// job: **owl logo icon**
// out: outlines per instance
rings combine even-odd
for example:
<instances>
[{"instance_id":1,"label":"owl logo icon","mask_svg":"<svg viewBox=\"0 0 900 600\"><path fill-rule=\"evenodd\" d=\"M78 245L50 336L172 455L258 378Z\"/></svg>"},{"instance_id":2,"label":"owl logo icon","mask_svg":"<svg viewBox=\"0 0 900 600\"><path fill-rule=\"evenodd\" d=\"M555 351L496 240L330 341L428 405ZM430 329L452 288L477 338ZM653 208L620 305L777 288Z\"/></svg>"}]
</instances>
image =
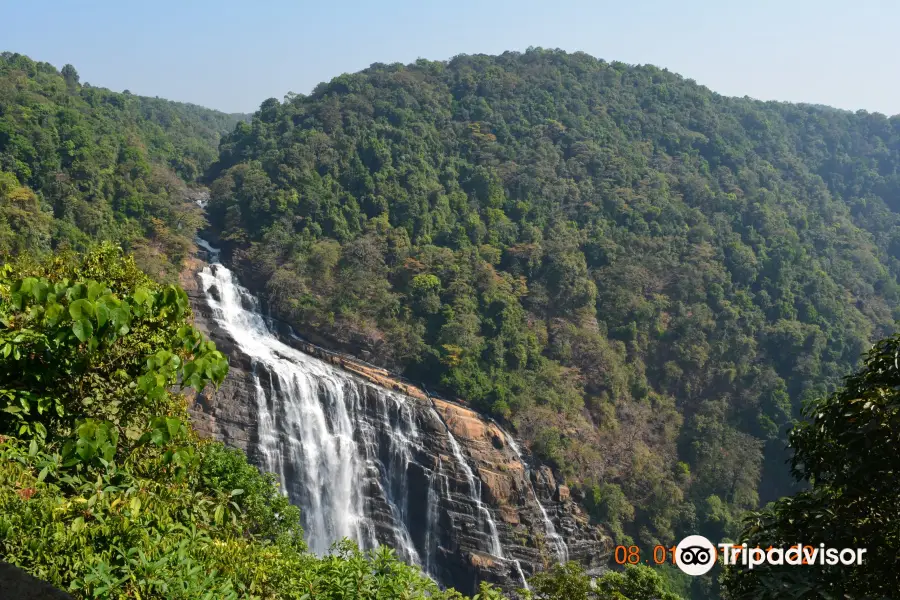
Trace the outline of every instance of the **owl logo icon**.
<instances>
[{"instance_id":1,"label":"owl logo icon","mask_svg":"<svg viewBox=\"0 0 900 600\"><path fill-rule=\"evenodd\" d=\"M676 547L676 553L675 558L677 566L688 575L697 576L705 574L711 570L717 559L717 552L715 547L705 536L692 535L681 540Z\"/></svg>"}]
</instances>

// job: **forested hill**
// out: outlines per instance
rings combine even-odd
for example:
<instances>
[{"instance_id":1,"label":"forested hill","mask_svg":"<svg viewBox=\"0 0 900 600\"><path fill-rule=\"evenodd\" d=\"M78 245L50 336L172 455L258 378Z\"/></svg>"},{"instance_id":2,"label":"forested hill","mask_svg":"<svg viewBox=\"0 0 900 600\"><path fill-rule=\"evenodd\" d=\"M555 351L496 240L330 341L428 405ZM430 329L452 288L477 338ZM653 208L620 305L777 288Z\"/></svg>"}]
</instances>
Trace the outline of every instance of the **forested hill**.
<instances>
[{"instance_id":1,"label":"forested hill","mask_svg":"<svg viewBox=\"0 0 900 600\"><path fill-rule=\"evenodd\" d=\"M447 62L383 65L323 83L308 96L266 100L255 115L223 140L219 161L211 168L213 198L208 216L249 284L266 293L274 310L309 332L325 335L510 422L531 447L585 494L586 505L622 539L671 543L679 533L702 533L714 540L733 533L739 511L788 491L782 435L806 398L823 395L852 370L872 341L894 331L900 269L900 118L722 96L660 68L603 62L584 54L539 50L495 56L461 56Z\"/></svg>"},{"instance_id":2,"label":"forested hill","mask_svg":"<svg viewBox=\"0 0 900 600\"><path fill-rule=\"evenodd\" d=\"M230 115L188 104L118 93L80 83L76 69L68 64L61 71L47 63L35 62L21 54L0 53L0 255L23 253L39 254L61 246L82 249L97 239L115 240L134 253L142 267L159 278L171 278L182 257L189 251L196 228L203 222L199 210L184 202L186 184L195 181L217 157L219 137L233 128L245 115Z\"/></svg>"}]
</instances>

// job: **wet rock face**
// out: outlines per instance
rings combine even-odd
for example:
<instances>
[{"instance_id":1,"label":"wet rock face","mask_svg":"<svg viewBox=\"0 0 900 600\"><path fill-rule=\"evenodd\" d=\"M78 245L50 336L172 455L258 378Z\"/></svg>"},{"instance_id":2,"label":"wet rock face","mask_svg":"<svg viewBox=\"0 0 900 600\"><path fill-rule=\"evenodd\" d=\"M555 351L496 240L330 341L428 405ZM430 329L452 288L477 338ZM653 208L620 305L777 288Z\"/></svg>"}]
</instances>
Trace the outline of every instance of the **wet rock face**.
<instances>
[{"instance_id":1,"label":"wet rock face","mask_svg":"<svg viewBox=\"0 0 900 600\"><path fill-rule=\"evenodd\" d=\"M460 405L428 396L419 389L391 378L387 372L333 354L282 334L279 340L329 363L330 377L317 390L323 406L345 401L358 457L362 501L363 525L356 536L363 546L378 542L397 548L401 557L418 564L443 585L468 594L476 593L479 581L489 581L510 590L521 587L521 575L529 576L566 556L593 570L607 563L612 542L588 519L547 467L525 464L512 440L495 423ZM245 451L254 464L279 472L290 498L309 514L310 499L303 468L289 448L298 445L297 434L281 423L277 407L289 380L269 363L248 355L229 333L211 309L227 291L218 285L211 304L208 291L193 276L203 265L197 261L181 281L192 301L196 325L229 357L230 371L219 391L197 394L191 409L196 430ZM311 521L306 535L317 529Z\"/></svg>"}]
</instances>

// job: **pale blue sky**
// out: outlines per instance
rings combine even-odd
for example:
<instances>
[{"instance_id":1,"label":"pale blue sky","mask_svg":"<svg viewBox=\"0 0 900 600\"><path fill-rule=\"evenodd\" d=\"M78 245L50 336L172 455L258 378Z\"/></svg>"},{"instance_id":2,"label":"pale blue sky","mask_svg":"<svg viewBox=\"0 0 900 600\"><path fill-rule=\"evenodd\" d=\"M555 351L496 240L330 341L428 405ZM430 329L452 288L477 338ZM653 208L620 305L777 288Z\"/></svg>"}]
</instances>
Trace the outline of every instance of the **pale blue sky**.
<instances>
[{"instance_id":1,"label":"pale blue sky","mask_svg":"<svg viewBox=\"0 0 900 600\"><path fill-rule=\"evenodd\" d=\"M0 0L0 18L3 22L0 50L16 51L60 67L69 61L79 70L82 81L116 90L191 102L227 111L253 112L266 97L282 98L287 92L308 93L320 81L365 68L373 62L411 62L418 58L447 59L457 54L496 53L536 46L586 52L604 59L666 67L724 94L815 103L894 114L900 113L900 0L552 0L385 0L380 2L257 0L160 0L137 2L133 0Z\"/></svg>"}]
</instances>

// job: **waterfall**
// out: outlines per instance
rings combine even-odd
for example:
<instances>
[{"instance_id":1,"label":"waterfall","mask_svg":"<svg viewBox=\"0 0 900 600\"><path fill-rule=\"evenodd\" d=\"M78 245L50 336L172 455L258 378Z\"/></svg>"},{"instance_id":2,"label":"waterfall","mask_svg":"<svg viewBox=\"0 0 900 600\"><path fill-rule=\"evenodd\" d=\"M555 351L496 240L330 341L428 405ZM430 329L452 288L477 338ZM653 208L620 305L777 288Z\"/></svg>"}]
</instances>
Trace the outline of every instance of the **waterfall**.
<instances>
[{"instance_id":1,"label":"waterfall","mask_svg":"<svg viewBox=\"0 0 900 600\"><path fill-rule=\"evenodd\" d=\"M462 469L469 485L470 495L478 510L484 517L490 533L489 539L491 543L490 554L503 561L508 561L513 563L526 590L530 588L522 571L520 561L516 559L507 559L504 554L495 522L489 510L484 505L481 499L481 480L476 478L471 468L467 462L456 439L453 435L449 427L432 405L431 409L435 415L444 425L449 442L455 458Z\"/></svg>"},{"instance_id":2,"label":"waterfall","mask_svg":"<svg viewBox=\"0 0 900 600\"><path fill-rule=\"evenodd\" d=\"M418 433L409 403L402 396L378 389L377 396L377 414L379 428L372 427L362 423L366 463L380 474L375 483L387 499L393 520L398 523L409 523L407 504L409 495L407 471L412 459L412 449L417 445ZM408 562L421 566L420 558L406 526L395 532L399 546L395 549Z\"/></svg>"},{"instance_id":3,"label":"waterfall","mask_svg":"<svg viewBox=\"0 0 900 600\"><path fill-rule=\"evenodd\" d=\"M284 479L284 469L281 455L278 449L278 432L273 414L269 404L269 399L266 395L265 390L260 381L259 375L255 368L252 375L258 414L259 443L257 447L262 461L261 467L265 471L276 474L279 478L279 482L283 492L287 494L287 483ZM271 390L275 385L270 371L268 377Z\"/></svg>"},{"instance_id":4,"label":"waterfall","mask_svg":"<svg viewBox=\"0 0 900 600\"><path fill-rule=\"evenodd\" d=\"M408 398L379 388L374 394L376 407L368 406L362 392L367 386L340 369L305 354L279 341L267 326L254 297L236 283L230 270L217 262L219 252L201 239L197 241L214 262L200 273L201 284L215 321L230 335L241 351L251 359L259 428L255 450L261 467L275 474L292 503L299 506L309 548L318 555L326 554L334 543L347 537L366 549L378 545L375 522L367 509L366 486L380 490L389 508L392 540L381 540L393 544L401 558L415 565L421 563L410 533L408 509L409 497L408 467L419 442ZM369 420L359 414L365 410Z\"/></svg>"},{"instance_id":5,"label":"waterfall","mask_svg":"<svg viewBox=\"0 0 900 600\"><path fill-rule=\"evenodd\" d=\"M542 516L546 534L548 539L555 547L558 562L565 563L569 561L568 548L564 540L557 532L553 524L540 500L532 483L529 475L526 471L524 478L529 487ZM510 434L500 428L508 444L524 467L527 469L527 464L520 449Z\"/></svg>"},{"instance_id":6,"label":"waterfall","mask_svg":"<svg viewBox=\"0 0 900 600\"><path fill-rule=\"evenodd\" d=\"M219 263L220 250L211 246L208 242L200 238L195 238L197 245L205 251L206 251L209 257L209 263Z\"/></svg>"},{"instance_id":7,"label":"waterfall","mask_svg":"<svg viewBox=\"0 0 900 600\"><path fill-rule=\"evenodd\" d=\"M445 422L446 433L454 456L466 477L469 488L469 494L479 513L485 517L485 521L489 529L490 553L498 558L505 560L496 525L489 510L485 507L481 499L481 479L476 479L472 470L468 464L455 437ZM436 409L432 408L436 417L443 422Z\"/></svg>"},{"instance_id":8,"label":"waterfall","mask_svg":"<svg viewBox=\"0 0 900 600\"><path fill-rule=\"evenodd\" d=\"M436 572L435 556L440 540L438 532L439 522L439 511L441 498L449 492L449 486L443 471L443 463L439 455L437 465L430 475L427 499L428 505L425 541L426 554L425 569L433 577Z\"/></svg>"},{"instance_id":9,"label":"waterfall","mask_svg":"<svg viewBox=\"0 0 900 600\"><path fill-rule=\"evenodd\" d=\"M424 437L420 435L415 416L429 410L446 431L448 445L468 487L466 496L475 513L478 530L477 547L514 568L525 588L529 588L519 559L506 557L493 514L482 500L482 481L473 471L461 446L432 403L418 405L415 399L377 386L282 342L275 333L270 320L263 316L256 298L238 284L231 271L219 262L220 251L199 238L196 244L208 254L210 264L199 274L200 286L216 324L230 336L241 353L250 359L249 377L257 423L247 453L263 469L275 475L283 493L299 508L308 546L313 553L326 555L335 543L347 537L365 550L389 543L404 561L421 567L434 578L439 570L438 549L442 542L441 521L442 501L450 496L450 480L440 455L434 465L423 466L422 457L428 454ZM549 534L552 524L541 506Z\"/></svg>"}]
</instances>

